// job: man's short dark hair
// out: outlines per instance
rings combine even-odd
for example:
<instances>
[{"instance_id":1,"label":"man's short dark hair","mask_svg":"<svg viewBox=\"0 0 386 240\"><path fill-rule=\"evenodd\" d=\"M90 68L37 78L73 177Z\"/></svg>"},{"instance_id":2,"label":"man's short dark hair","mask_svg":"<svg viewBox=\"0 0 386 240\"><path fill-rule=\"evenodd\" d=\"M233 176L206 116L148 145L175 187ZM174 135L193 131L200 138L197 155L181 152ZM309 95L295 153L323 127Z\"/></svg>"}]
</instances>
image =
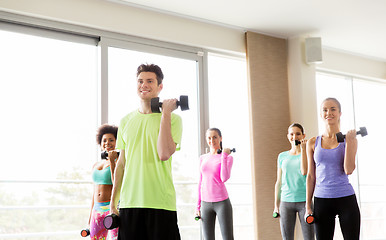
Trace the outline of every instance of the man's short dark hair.
<instances>
[{"instance_id":1,"label":"man's short dark hair","mask_svg":"<svg viewBox=\"0 0 386 240\"><path fill-rule=\"evenodd\" d=\"M164 77L163 73L161 69L158 65L152 64L141 64L137 69L137 78L141 72L152 72L156 74L158 86L159 85L162 83Z\"/></svg>"}]
</instances>

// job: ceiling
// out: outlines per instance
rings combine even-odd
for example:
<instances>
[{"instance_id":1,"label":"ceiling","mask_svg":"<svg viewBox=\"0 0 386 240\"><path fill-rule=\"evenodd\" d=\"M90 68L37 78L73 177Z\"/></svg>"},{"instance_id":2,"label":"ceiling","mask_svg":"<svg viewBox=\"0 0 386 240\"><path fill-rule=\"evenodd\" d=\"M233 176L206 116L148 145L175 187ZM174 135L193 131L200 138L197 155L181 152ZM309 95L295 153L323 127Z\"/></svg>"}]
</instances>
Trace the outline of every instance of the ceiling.
<instances>
[{"instance_id":1,"label":"ceiling","mask_svg":"<svg viewBox=\"0 0 386 240\"><path fill-rule=\"evenodd\" d=\"M207 22L245 30L257 32L278 37L289 38L299 36L322 37L322 46L376 59L386 61L386 0L271 0L267 1L257 0L194 0L190 1L178 0L117 0L133 6Z\"/></svg>"}]
</instances>

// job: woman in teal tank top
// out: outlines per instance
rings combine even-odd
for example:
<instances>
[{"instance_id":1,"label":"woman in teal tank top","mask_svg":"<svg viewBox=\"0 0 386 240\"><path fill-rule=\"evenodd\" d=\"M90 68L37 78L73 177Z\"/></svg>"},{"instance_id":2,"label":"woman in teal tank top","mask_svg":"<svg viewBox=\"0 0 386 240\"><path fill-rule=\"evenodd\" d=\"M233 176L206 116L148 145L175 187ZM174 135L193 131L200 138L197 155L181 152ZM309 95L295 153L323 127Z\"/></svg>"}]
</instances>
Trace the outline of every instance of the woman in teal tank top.
<instances>
[{"instance_id":1,"label":"woman in teal tank top","mask_svg":"<svg viewBox=\"0 0 386 240\"><path fill-rule=\"evenodd\" d=\"M116 161L118 157L118 154L115 150L118 127L112 125L104 124L98 128L96 138L98 146L99 145L102 152L106 151L108 154L107 159L96 162L93 166L92 173L92 177L94 184L94 188L92 201L92 205L89 218L90 234L91 239L96 240L106 240L109 233L111 240L117 240L118 228L109 231L104 227L103 222L104 217L109 214L110 202L113 184L113 179Z\"/></svg>"},{"instance_id":2,"label":"woman in teal tank top","mask_svg":"<svg viewBox=\"0 0 386 240\"><path fill-rule=\"evenodd\" d=\"M305 206L306 198L306 180L307 168L306 141L303 127L299 123L294 123L289 126L287 136L288 140L291 144L291 149L280 153L278 157L277 179L275 187L274 217L280 216L280 223L282 238L286 240L293 240L296 220L296 215L298 215L302 229L303 239L307 240L314 239L314 233L313 226L306 223L303 217L306 210Z\"/></svg>"}]
</instances>

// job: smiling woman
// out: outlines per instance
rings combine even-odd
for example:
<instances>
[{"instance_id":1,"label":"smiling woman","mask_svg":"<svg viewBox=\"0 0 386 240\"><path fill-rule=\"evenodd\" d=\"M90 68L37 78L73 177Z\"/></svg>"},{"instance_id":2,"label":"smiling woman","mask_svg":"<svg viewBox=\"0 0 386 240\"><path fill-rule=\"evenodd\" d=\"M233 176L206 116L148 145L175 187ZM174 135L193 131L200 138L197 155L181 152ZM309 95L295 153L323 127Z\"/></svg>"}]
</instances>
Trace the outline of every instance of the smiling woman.
<instances>
[{"instance_id":1,"label":"smiling woman","mask_svg":"<svg viewBox=\"0 0 386 240\"><path fill-rule=\"evenodd\" d=\"M386 166L385 161L378 156L385 156L385 151L383 140L386 133L384 126L386 119L386 115L384 111L376 111L371 107L376 102L386 102L385 96L386 86L385 81L364 78L360 79L353 76L319 71L316 76L318 107L320 106L323 100L328 97L332 97L336 98L341 102L342 114L342 118L340 119L341 131L345 133L350 129L358 129L364 125L368 129L369 135L365 138L357 136L358 144L358 151L356 159L356 169L349 177L350 182L353 186L356 192L362 216L361 223L362 227L361 232L361 239L382 239L386 234L386 215L384 214L386 209L386 199L384 179L384 170ZM338 223L336 227L334 239L343 239L340 233L340 228ZM319 118L320 134L324 125L323 119Z\"/></svg>"}]
</instances>

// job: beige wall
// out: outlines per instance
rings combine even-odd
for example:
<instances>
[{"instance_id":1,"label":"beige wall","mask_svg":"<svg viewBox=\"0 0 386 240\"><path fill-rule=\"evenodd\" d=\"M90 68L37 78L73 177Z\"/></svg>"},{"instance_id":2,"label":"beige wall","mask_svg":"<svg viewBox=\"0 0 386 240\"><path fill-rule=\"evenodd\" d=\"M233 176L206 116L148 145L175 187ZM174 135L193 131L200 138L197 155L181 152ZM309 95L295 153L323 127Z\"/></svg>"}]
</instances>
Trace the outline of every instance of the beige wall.
<instances>
[{"instance_id":1,"label":"beige wall","mask_svg":"<svg viewBox=\"0 0 386 240\"><path fill-rule=\"evenodd\" d=\"M281 39L255 33L247 32L246 34L248 78L250 107L251 146L252 152L252 178L254 192L253 194L254 200L255 222L256 239L281 239L280 231L277 219L272 218L272 214L274 202L274 185L276 178L276 161L278 153L288 148L288 142L286 138L286 132L290 123L288 96L287 61L287 40Z\"/></svg>"}]
</instances>

